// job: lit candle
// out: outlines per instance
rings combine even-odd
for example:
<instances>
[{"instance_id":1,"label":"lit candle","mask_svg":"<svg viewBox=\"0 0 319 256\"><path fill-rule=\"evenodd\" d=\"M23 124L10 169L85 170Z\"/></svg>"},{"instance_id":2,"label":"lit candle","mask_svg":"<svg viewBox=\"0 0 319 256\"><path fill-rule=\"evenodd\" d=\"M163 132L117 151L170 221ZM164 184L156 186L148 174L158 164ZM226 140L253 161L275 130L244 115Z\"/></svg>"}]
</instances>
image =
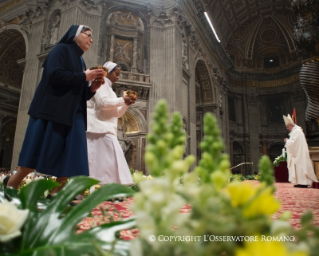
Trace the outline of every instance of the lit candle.
<instances>
[{"instance_id":1,"label":"lit candle","mask_svg":"<svg viewBox=\"0 0 319 256\"><path fill-rule=\"evenodd\" d=\"M282 151L282 156L285 157L285 148L283 148Z\"/></svg>"}]
</instances>

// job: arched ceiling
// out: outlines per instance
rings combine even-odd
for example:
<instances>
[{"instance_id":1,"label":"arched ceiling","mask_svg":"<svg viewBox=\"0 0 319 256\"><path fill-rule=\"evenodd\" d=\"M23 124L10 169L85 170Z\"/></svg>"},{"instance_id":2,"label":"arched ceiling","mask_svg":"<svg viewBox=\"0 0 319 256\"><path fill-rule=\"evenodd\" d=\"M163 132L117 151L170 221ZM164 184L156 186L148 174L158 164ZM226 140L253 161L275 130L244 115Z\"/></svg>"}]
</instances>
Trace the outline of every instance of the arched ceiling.
<instances>
[{"instance_id":1,"label":"arched ceiling","mask_svg":"<svg viewBox=\"0 0 319 256\"><path fill-rule=\"evenodd\" d=\"M205 5L217 33L226 51L230 56L233 61L234 68L239 71L243 70L251 72L276 72L299 64L300 62L293 39L293 31L294 19L289 0L204 0ZM278 67L266 68L265 59L278 58L279 63Z\"/></svg>"},{"instance_id":2,"label":"arched ceiling","mask_svg":"<svg viewBox=\"0 0 319 256\"><path fill-rule=\"evenodd\" d=\"M205 61L199 60L196 65L196 76L195 81L196 79L196 104L200 105L205 104L210 104L214 103L214 96L211 85L210 78L207 67L204 62Z\"/></svg>"},{"instance_id":3,"label":"arched ceiling","mask_svg":"<svg viewBox=\"0 0 319 256\"><path fill-rule=\"evenodd\" d=\"M23 67L16 62L19 60L25 58L26 51L25 46L25 42L23 36L18 31L9 29L4 31L0 35L0 82L4 84L12 86L20 89L22 80L23 72Z\"/></svg>"},{"instance_id":4,"label":"arched ceiling","mask_svg":"<svg viewBox=\"0 0 319 256\"><path fill-rule=\"evenodd\" d=\"M19 60L25 58L26 50L25 41L21 33L15 30L9 29L0 33L0 113L11 116L16 116L17 114L19 104L20 92L24 68L16 62Z\"/></svg>"}]
</instances>

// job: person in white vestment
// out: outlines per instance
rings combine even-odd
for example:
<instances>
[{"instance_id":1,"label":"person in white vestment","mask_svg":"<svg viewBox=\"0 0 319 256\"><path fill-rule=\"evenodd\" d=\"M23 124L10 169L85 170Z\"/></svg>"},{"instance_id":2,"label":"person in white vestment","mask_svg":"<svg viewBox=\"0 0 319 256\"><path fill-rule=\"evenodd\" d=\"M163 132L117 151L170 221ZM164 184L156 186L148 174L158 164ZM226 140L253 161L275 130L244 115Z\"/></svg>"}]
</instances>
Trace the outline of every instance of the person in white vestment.
<instances>
[{"instance_id":1,"label":"person in white vestment","mask_svg":"<svg viewBox=\"0 0 319 256\"><path fill-rule=\"evenodd\" d=\"M289 131L289 139L287 138L284 139L286 150L287 148L287 163L289 174L289 182L296 184L294 187L307 188L314 181L318 182L314 172L313 166L310 158L309 151L305 136L301 127L297 126L293 121L290 115L286 116L283 116L287 130Z\"/></svg>"},{"instance_id":2,"label":"person in white vestment","mask_svg":"<svg viewBox=\"0 0 319 256\"><path fill-rule=\"evenodd\" d=\"M89 169L90 177L99 180L101 185L112 183L117 183L127 185L133 184L132 177L122 149L117 138L117 130L118 120L126 111L129 105L134 104L135 100L128 96L118 98L114 91L112 90L112 86L120 77L120 67L115 63L109 61L102 65L108 69L108 73L105 82L92 98L87 104L87 121L88 125L87 130L87 141L88 151Z\"/></svg>"}]
</instances>

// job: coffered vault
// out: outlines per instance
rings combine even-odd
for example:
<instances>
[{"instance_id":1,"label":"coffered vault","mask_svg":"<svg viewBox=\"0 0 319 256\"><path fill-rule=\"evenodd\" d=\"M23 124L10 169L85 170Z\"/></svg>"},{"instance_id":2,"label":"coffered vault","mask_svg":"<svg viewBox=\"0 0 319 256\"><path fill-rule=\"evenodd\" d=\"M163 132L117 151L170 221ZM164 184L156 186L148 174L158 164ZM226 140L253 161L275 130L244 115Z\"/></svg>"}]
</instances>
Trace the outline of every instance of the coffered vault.
<instances>
[{"instance_id":1,"label":"coffered vault","mask_svg":"<svg viewBox=\"0 0 319 256\"><path fill-rule=\"evenodd\" d=\"M267 69L267 72L276 72L299 64L300 62L293 39L293 25L295 21L291 8L289 0L218 0L212 1L208 0L204 0L205 4L222 44L231 57L235 69L241 71L258 72ZM274 61L278 57L278 65L270 65L274 67L269 70L265 61L270 60Z\"/></svg>"}]
</instances>

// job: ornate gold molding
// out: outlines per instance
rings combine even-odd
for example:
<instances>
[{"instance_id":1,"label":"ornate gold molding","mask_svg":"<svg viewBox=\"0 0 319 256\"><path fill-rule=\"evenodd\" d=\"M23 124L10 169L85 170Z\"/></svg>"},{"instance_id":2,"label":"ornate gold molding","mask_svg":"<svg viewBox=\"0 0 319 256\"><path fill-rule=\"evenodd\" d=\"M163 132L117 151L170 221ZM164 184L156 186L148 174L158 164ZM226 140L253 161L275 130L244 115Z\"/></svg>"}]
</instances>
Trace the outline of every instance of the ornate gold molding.
<instances>
[{"instance_id":1,"label":"ornate gold molding","mask_svg":"<svg viewBox=\"0 0 319 256\"><path fill-rule=\"evenodd\" d=\"M267 81L243 81L235 80L230 78L229 81L229 82L231 85L243 87L243 86L254 87L259 87L263 88L270 87L284 86L300 80L299 75L300 74L296 74L294 75L284 79L273 80Z\"/></svg>"},{"instance_id":2,"label":"ornate gold molding","mask_svg":"<svg viewBox=\"0 0 319 256\"><path fill-rule=\"evenodd\" d=\"M25 1L26 0L12 0L0 6L0 13L4 12L21 3Z\"/></svg>"}]
</instances>

